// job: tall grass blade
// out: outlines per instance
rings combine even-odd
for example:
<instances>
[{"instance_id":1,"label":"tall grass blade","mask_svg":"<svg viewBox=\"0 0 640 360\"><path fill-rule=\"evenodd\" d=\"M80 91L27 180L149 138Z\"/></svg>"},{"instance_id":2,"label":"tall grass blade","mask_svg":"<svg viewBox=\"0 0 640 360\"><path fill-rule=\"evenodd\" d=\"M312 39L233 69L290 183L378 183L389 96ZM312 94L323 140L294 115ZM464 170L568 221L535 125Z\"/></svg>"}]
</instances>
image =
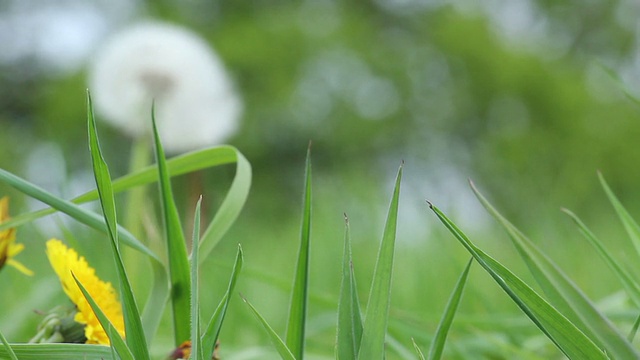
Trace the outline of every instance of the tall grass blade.
<instances>
[{"instance_id":1,"label":"tall grass blade","mask_svg":"<svg viewBox=\"0 0 640 360\"><path fill-rule=\"evenodd\" d=\"M622 204L606 182L601 172L598 172L598 176L601 184L610 202L614 208L632 242L639 255L640 253L640 226L633 218Z\"/></svg>"},{"instance_id":2,"label":"tall grass blade","mask_svg":"<svg viewBox=\"0 0 640 360\"><path fill-rule=\"evenodd\" d=\"M190 315L190 276L189 263L184 235L180 219L174 199L163 149L158 133L155 118L155 110L152 109L153 134L155 143L156 159L158 166L158 173L163 213L167 244L167 253L169 261L169 273L171 288L170 292L174 330L174 341L176 348L183 342L189 339L190 333L189 319Z\"/></svg>"},{"instance_id":3,"label":"tall grass blade","mask_svg":"<svg viewBox=\"0 0 640 360\"><path fill-rule=\"evenodd\" d=\"M246 298L242 297L243 301L249 306L252 312L267 332L274 346L283 360L295 360L295 357L291 351L284 342L271 327L267 322Z\"/></svg>"},{"instance_id":4,"label":"tall grass blade","mask_svg":"<svg viewBox=\"0 0 640 360\"><path fill-rule=\"evenodd\" d=\"M362 324L361 313L352 261L352 255L349 222L345 213L345 226L344 249L341 286L338 308L338 318L336 348L336 358L340 360L352 360L357 358L362 336Z\"/></svg>"},{"instance_id":5,"label":"tall grass blade","mask_svg":"<svg viewBox=\"0 0 640 360\"><path fill-rule=\"evenodd\" d=\"M640 314L636 319L628 336L627 339L629 342L633 342L634 339L640 326Z\"/></svg>"},{"instance_id":6,"label":"tall grass blade","mask_svg":"<svg viewBox=\"0 0 640 360\"><path fill-rule=\"evenodd\" d=\"M102 345L82 344L60 344L11 344L11 347L18 359L23 360L40 360L44 359L51 360L67 360L72 359L95 360L103 360L111 357L111 347ZM11 359L6 347L0 347L0 359Z\"/></svg>"},{"instance_id":7,"label":"tall grass blade","mask_svg":"<svg viewBox=\"0 0 640 360\"><path fill-rule=\"evenodd\" d=\"M510 297L516 304L553 343L570 359L608 359L607 353L605 353L587 336L561 313L547 302L525 283L505 267L485 253L469 240L467 236L433 204L429 204L431 209L445 226L494 280Z\"/></svg>"},{"instance_id":8,"label":"tall grass blade","mask_svg":"<svg viewBox=\"0 0 640 360\"><path fill-rule=\"evenodd\" d=\"M191 313L190 317L191 321L190 335L192 347L191 350L193 355L191 359L198 360L205 360L202 350L202 345L200 331L200 320L199 297L199 281L198 266L200 227L201 206L202 196L200 196L197 202L194 217L193 233L192 238L191 268Z\"/></svg>"},{"instance_id":9,"label":"tall grass blade","mask_svg":"<svg viewBox=\"0 0 640 360\"><path fill-rule=\"evenodd\" d=\"M6 358L13 360L18 360L18 358L11 346L6 339L2 333L1 331L0 334L0 339L3 345L3 348L6 353Z\"/></svg>"},{"instance_id":10,"label":"tall grass blade","mask_svg":"<svg viewBox=\"0 0 640 360\"><path fill-rule=\"evenodd\" d=\"M463 293L466 282L473 259L471 258L457 282L453 292L448 302L444 313L439 323L433 340L430 346L428 357L429 360L439 360L442 356L448 333L451 326Z\"/></svg>"},{"instance_id":11,"label":"tall grass blade","mask_svg":"<svg viewBox=\"0 0 640 360\"><path fill-rule=\"evenodd\" d=\"M214 351L216 342L219 336L231 296L233 292L243 265L243 253L242 248L239 243L236 258L230 278L230 281L227 290L211 318L204 334L202 337L203 349L207 358L210 358Z\"/></svg>"},{"instance_id":12,"label":"tall grass blade","mask_svg":"<svg viewBox=\"0 0 640 360\"><path fill-rule=\"evenodd\" d=\"M425 357L420 348L417 344L413 338L411 339L412 343L417 354L419 360L425 360Z\"/></svg>"},{"instance_id":13,"label":"tall grass blade","mask_svg":"<svg viewBox=\"0 0 640 360\"><path fill-rule=\"evenodd\" d=\"M75 274L72 273L73 278L83 294L85 298L89 303L94 313L95 314L108 337L111 343L111 345L122 360L135 360L135 358L130 348L129 348L116 329L88 292L81 282L76 278ZM138 358L136 359L149 359L148 353L146 357Z\"/></svg>"},{"instance_id":14,"label":"tall grass blade","mask_svg":"<svg viewBox=\"0 0 640 360\"><path fill-rule=\"evenodd\" d=\"M95 179L105 220L108 230L112 250L118 276L119 287L121 295L127 344L137 359L148 359L149 355L144 332L137 304L134 296L124 267L119 249L115 203L108 167L101 153L97 135L94 115L90 96L87 92L88 110L89 143Z\"/></svg>"},{"instance_id":15,"label":"tall grass blade","mask_svg":"<svg viewBox=\"0 0 640 360\"><path fill-rule=\"evenodd\" d=\"M305 185L303 199L303 213L301 229L300 244L294 281L290 303L288 322L286 333L286 343L296 359L303 359L304 353L305 331L305 327L307 312L308 285L309 271L310 241L311 215L311 167L310 152L311 150L310 145L307 151L305 171Z\"/></svg>"},{"instance_id":16,"label":"tall grass blade","mask_svg":"<svg viewBox=\"0 0 640 360\"><path fill-rule=\"evenodd\" d=\"M540 250L537 246L501 215L471 183L473 191L482 204L487 210L504 228L535 279L549 299L550 303L555 307L595 343L609 354L615 358L631 358L640 357L640 353L632 346L612 323L595 306L586 296L553 261Z\"/></svg>"},{"instance_id":17,"label":"tall grass blade","mask_svg":"<svg viewBox=\"0 0 640 360\"><path fill-rule=\"evenodd\" d=\"M589 242L596 250L601 257L614 273L621 282L625 288L630 297L640 309L640 284L634 280L630 273L623 268L618 261L617 262L603 244L583 222L572 212L566 209L562 209L562 211L569 215L576 224L581 232Z\"/></svg>"},{"instance_id":18,"label":"tall grass blade","mask_svg":"<svg viewBox=\"0 0 640 360\"><path fill-rule=\"evenodd\" d=\"M398 171L393 194L389 209L372 281L363 329L362 339L360 349L358 353L358 359L366 360L379 359L384 359L384 354L385 340L390 302L392 272L396 232L398 207L403 165L402 163Z\"/></svg>"},{"instance_id":19,"label":"tall grass blade","mask_svg":"<svg viewBox=\"0 0 640 360\"><path fill-rule=\"evenodd\" d=\"M147 343L151 343L160 323L162 315L169 298L168 278L164 265L152 258L150 262L153 275L153 281L151 289L144 307L141 319Z\"/></svg>"}]
</instances>

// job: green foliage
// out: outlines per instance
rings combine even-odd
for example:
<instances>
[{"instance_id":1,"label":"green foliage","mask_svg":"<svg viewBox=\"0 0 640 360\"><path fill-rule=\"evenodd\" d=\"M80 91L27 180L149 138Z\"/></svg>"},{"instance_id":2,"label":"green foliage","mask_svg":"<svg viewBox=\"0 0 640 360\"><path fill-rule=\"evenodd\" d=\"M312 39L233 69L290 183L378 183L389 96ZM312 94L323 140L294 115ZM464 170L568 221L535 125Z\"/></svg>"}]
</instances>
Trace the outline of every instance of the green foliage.
<instances>
[{"instance_id":1,"label":"green foliage","mask_svg":"<svg viewBox=\"0 0 640 360\"><path fill-rule=\"evenodd\" d=\"M438 325L435 335L430 347L428 358L430 360L437 360L441 359L449 329L450 329L459 304L461 300L463 292L468 276L473 259L470 259L459 279L449 300L442 318ZM420 356L423 357L417 346L414 341L414 344Z\"/></svg>"},{"instance_id":2,"label":"green foliage","mask_svg":"<svg viewBox=\"0 0 640 360\"><path fill-rule=\"evenodd\" d=\"M112 252L116 267L118 277L117 278L122 302L126 337L126 345L131 352L128 354L130 359L149 359L149 353L139 311L122 259L119 247L115 201L108 167L102 155L98 140L91 98L88 93L88 118L89 142L94 174L101 205L108 231ZM118 354L125 360L126 348L122 348L116 338L120 336L112 325L106 321L106 317L102 313L100 321L107 332L110 340L115 344ZM76 280L85 297L90 303L93 310L98 315L101 311L81 284Z\"/></svg>"},{"instance_id":3,"label":"green foliage","mask_svg":"<svg viewBox=\"0 0 640 360\"><path fill-rule=\"evenodd\" d=\"M170 293L174 331L174 343L176 347L185 341L189 339L190 297L191 291L190 287L189 264L185 239L170 183L164 152L158 133L155 117L155 110L152 110L152 118L156 155L156 159L158 166L160 190L166 240L167 244L166 248L169 261L169 275L171 287Z\"/></svg>"},{"instance_id":4,"label":"green foliage","mask_svg":"<svg viewBox=\"0 0 640 360\"><path fill-rule=\"evenodd\" d=\"M495 281L547 337L566 355L570 358L581 359L608 359L607 355L588 337L561 313L546 301L530 287L500 263L492 258L470 241L468 237L435 206L430 204L432 210L445 226Z\"/></svg>"},{"instance_id":5,"label":"green foliage","mask_svg":"<svg viewBox=\"0 0 640 360\"><path fill-rule=\"evenodd\" d=\"M357 359L384 359L385 340L390 303L391 289L391 283L395 246L398 208L401 181L402 177L403 163L398 170L394 190L389 209L372 281L362 333L362 338Z\"/></svg>"},{"instance_id":6,"label":"green foliage","mask_svg":"<svg viewBox=\"0 0 640 360\"><path fill-rule=\"evenodd\" d=\"M85 360L102 360L111 358L111 348L100 345L82 344L12 344L11 347L18 359L23 360L39 360L44 358L54 360L84 359ZM7 358L11 359L6 347L0 347L0 358L4 359Z\"/></svg>"},{"instance_id":7,"label":"green foliage","mask_svg":"<svg viewBox=\"0 0 640 360\"><path fill-rule=\"evenodd\" d=\"M169 162L165 162L160 142L156 136L160 174L153 177L154 167L148 167L112 183L107 166L100 149L90 96L86 96L88 100L87 111L90 150L97 189L77 198L75 203L61 199L26 181L1 169L0 179L21 191L50 205L53 209L64 212L80 222L107 233L112 250L123 307L126 337L124 341L81 283L76 280L80 289L96 314L108 334L115 352L102 352L105 347L81 346L43 346L37 344L21 346L17 345L19 357L28 359L43 354L43 349L51 352L46 356L53 359L64 357L105 358L118 356L123 359L150 359L147 341L152 339L160 321L167 297L166 269L153 252L123 228L117 225L116 207L114 192L160 179L163 198L174 228L180 229L180 223L169 185L169 169L174 175L189 172L206 167L236 162L238 170L227 196L223 202L220 210L200 240L199 235L200 202L197 207L196 216L197 224L194 228L194 250L191 268L186 267L186 277L179 271L172 277L190 280L189 271L197 275L199 266L199 244L204 244L210 252L238 215L246 199L251 176L251 168L242 155L231 147L222 147L191 153ZM213 315L205 333L201 334L199 321L200 313L198 300L188 306L186 316L182 317L187 325L193 320L193 327L187 329L186 341L193 332L193 350L199 359L211 358L242 263L242 251L239 247L228 290ZM120 253L120 241L140 251L151 259L154 281L144 315L140 316ZM103 217L81 208L75 204L95 199L100 199ZM24 224L55 211L45 210L22 215L8 225ZM3 349L8 357L15 358L15 353L11 350L17 347L6 343ZM181 296L189 300L192 295L197 300L197 276L193 277L196 285L193 295L190 290ZM175 281L171 286L189 290L190 285ZM182 236L183 257L187 265L186 247ZM177 254L174 248L169 256Z\"/></svg>"},{"instance_id":8,"label":"green foliage","mask_svg":"<svg viewBox=\"0 0 640 360\"><path fill-rule=\"evenodd\" d=\"M95 314L108 336L112 347L121 359L126 360L132 360L136 359L133 354L127 343L121 338L119 333L88 292L81 282L73 274L74 280L75 280L83 295L90 305ZM142 359L149 359L149 355L143 352L147 352L146 344L141 344L146 346L142 351L138 345L135 348L136 353L142 353Z\"/></svg>"},{"instance_id":9,"label":"green foliage","mask_svg":"<svg viewBox=\"0 0 640 360\"><path fill-rule=\"evenodd\" d=\"M199 244L201 207L202 197L200 197L196 205L192 238L192 247L190 267L191 292L190 297L190 336L192 348L193 359L198 360L205 360L204 354L202 348L202 343L200 327L200 312L199 289L199 274L198 270Z\"/></svg>"},{"instance_id":10,"label":"green foliage","mask_svg":"<svg viewBox=\"0 0 640 360\"><path fill-rule=\"evenodd\" d=\"M308 146L305 171L305 183L303 199L302 223L301 228L300 243L300 247L297 259L297 263L290 303L288 324L286 334L286 343L296 359L302 359L304 354L305 334L305 328L307 313L309 266L310 249L312 200L311 171L311 145Z\"/></svg>"},{"instance_id":11,"label":"green foliage","mask_svg":"<svg viewBox=\"0 0 640 360\"><path fill-rule=\"evenodd\" d=\"M603 313L597 310L595 306L562 270L530 240L502 216L480 193L471 183L474 192L482 204L488 211L505 229L509 235L511 240L533 275L536 281L540 285L547 296L551 304L555 307L577 327L601 348L606 349L607 354L611 354L616 358L632 358L640 355L625 338L606 317Z\"/></svg>"},{"instance_id":12,"label":"green foliage","mask_svg":"<svg viewBox=\"0 0 640 360\"><path fill-rule=\"evenodd\" d=\"M345 213L345 224L344 251L342 267L342 275L340 295L338 307L338 317L336 347L336 358L349 360L352 359L357 359L361 343L362 331L362 325L361 312L353 266L352 252L348 218Z\"/></svg>"},{"instance_id":13,"label":"green foliage","mask_svg":"<svg viewBox=\"0 0 640 360\"><path fill-rule=\"evenodd\" d=\"M203 350L208 354L212 354L219 336L226 313L240 273L243 266L243 253L242 248L239 244L235 262L233 266L228 287L223 297L212 315L205 332L202 336Z\"/></svg>"},{"instance_id":14,"label":"green foliage","mask_svg":"<svg viewBox=\"0 0 640 360\"><path fill-rule=\"evenodd\" d=\"M0 354L3 349L6 353L6 356L11 360L18 360L17 356L11 346L6 339L2 333L0 331L0 341L2 342L3 346L4 347L0 348Z\"/></svg>"}]
</instances>

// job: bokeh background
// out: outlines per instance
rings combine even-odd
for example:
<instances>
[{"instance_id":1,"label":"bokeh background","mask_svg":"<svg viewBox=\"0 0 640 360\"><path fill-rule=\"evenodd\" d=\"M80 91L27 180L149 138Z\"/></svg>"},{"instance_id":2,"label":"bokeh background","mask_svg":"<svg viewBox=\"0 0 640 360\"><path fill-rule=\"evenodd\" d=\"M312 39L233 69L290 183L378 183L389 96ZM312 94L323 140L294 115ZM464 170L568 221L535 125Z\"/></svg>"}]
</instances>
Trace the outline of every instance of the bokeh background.
<instances>
[{"instance_id":1,"label":"bokeh background","mask_svg":"<svg viewBox=\"0 0 640 360\"><path fill-rule=\"evenodd\" d=\"M238 131L225 142L235 146L250 160L254 171L253 186L246 208L205 269L213 277L211 293L203 292L203 308L212 310L222 292L237 243L244 244L248 269L241 289L282 333L299 228L304 158L308 142L313 141L314 191L313 264L310 352L320 357L330 355L343 231L343 212L350 215L361 298L365 299L397 166L405 160L391 329L400 348L390 355L402 357L402 347L410 348L410 335L427 343L454 281L466 260L465 252L446 236L425 205L425 198L435 202L495 256L518 269L519 263L507 241L477 203L466 183L470 177L502 212L566 267L588 294L600 300L618 289L591 250L584 247L579 234L558 208L569 207L602 236L621 258L637 263L598 182L596 173L599 169L633 214L640 213L640 148L640 108L633 94L640 94L639 4L631 0L571 1L495 0L478 2L462 0L286 1L62 1L4 0L0 2L0 166L67 198L93 187L86 141L86 92L89 66L109 35L143 20L160 20L183 26L203 37L221 59L244 106ZM60 218L22 227L17 238L28 247L21 259L39 272L30 286L23 285L14 296L0 290L0 325L8 338L25 342L38 318L29 309L50 307L63 299L41 250L47 237L62 236L61 223L78 238L102 236ZM462 304L469 330L452 335L455 342L483 330L482 316L497 311L518 314L505 298L478 270L467 303ZM175 187L185 219L193 208L193 183L201 185L210 217L234 174L231 166L176 179ZM262 351L270 345L242 303L237 301L221 337L229 352ZM133 140L104 122L99 132L114 177L127 173ZM0 194L11 195L14 215L40 206L0 183ZM93 244L85 247L87 257L109 278L110 266ZM45 292L26 309L10 315L6 310L17 298ZM25 281L16 271L0 272L0 289ZM496 336L492 343L519 341Z\"/></svg>"}]
</instances>

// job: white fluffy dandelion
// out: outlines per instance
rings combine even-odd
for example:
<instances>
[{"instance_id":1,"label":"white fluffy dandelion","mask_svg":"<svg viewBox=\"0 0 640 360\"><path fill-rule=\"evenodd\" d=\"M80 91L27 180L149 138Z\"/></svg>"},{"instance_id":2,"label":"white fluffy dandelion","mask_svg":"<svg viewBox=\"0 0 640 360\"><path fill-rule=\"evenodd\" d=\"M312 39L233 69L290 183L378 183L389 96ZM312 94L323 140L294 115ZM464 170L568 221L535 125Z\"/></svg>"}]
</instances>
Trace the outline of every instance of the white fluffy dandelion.
<instances>
[{"instance_id":1,"label":"white fluffy dandelion","mask_svg":"<svg viewBox=\"0 0 640 360\"><path fill-rule=\"evenodd\" d=\"M235 91L222 63L204 40L186 29L173 25L154 22L136 25L113 36L97 54L90 70L89 81L96 110L103 118L133 137L144 136L150 132L150 114L152 101L155 100L156 116L159 132L165 148L168 152L181 152L221 143L236 131L242 107L241 101Z\"/></svg>"}]
</instances>

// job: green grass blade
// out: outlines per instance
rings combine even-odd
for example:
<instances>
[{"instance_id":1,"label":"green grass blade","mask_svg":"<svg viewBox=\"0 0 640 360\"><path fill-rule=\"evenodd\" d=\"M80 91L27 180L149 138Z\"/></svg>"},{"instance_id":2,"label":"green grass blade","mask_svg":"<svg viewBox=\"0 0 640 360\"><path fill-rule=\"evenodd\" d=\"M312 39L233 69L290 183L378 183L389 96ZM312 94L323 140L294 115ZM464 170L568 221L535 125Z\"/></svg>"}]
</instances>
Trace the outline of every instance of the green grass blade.
<instances>
[{"instance_id":1,"label":"green grass blade","mask_svg":"<svg viewBox=\"0 0 640 360\"><path fill-rule=\"evenodd\" d=\"M466 282L473 259L472 257L469 261L463 272L457 282L454 290L448 302L442 318L439 323L433 340L431 344L428 356L428 360L439 360L442 356L448 332L453 322L454 317L461 299Z\"/></svg>"},{"instance_id":2,"label":"green grass blade","mask_svg":"<svg viewBox=\"0 0 640 360\"><path fill-rule=\"evenodd\" d=\"M425 357L421 350L413 338L412 339L412 343L417 354L419 360L425 360Z\"/></svg>"},{"instance_id":3,"label":"green grass blade","mask_svg":"<svg viewBox=\"0 0 640 360\"><path fill-rule=\"evenodd\" d=\"M251 186L252 172L250 164L244 156L238 151L234 149L235 151L236 173L232 183L227 194L216 214L207 228L201 238L200 262L204 261L211 253L217 244L235 221L239 215L248 197L249 191Z\"/></svg>"},{"instance_id":4,"label":"green grass blade","mask_svg":"<svg viewBox=\"0 0 640 360\"><path fill-rule=\"evenodd\" d=\"M624 286L631 299L633 300L637 307L640 307L640 285L634 279L629 272L620 266L619 262L615 260L608 250L604 246L601 240L599 240L581 220L572 212L566 209L562 209L562 211L569 215L576 224L581 232L598 253L605 262L611 269Z\"/></svg>"},{"instance_id":5,"label":"green grass blade","mask_svg":"<svg viewBox=\"0 0 640 360\"><path fill-rule=\"evenodd\" d=\"M235 147L225 145L203 149L177 156L167 160L167 166L171 177L180 175L216 166L237 163L236 173L229 191L215 219L217 219L215 225L210 231L210 242L214 242L222 236L228 227L229 220L233 221L241 209L248 195L251 179L251 168L247 160ZM113 180L113 191L117 193L157 181L158 173L156 165L151 165L132 173ZM53 207L15 216L0 225L0 230L16 227L54 213L59 210ZM78 204L98 199L97 190L92 190L75 198L70 202ZM4 177L0 177L0 181L4 181Z\"/></svg>"},{"instance_id":6,"label":"green grass blade","mask_svg":"<svg viewBox=\"0 0 640 360\"><path fill-rule=\"evenodd\" d=\"M588 337L561 313L541 297L525 283L505 267L485 253L469 240L467 236L434 205L429 204L431 209L445 226L494 280L510 297L516 304L557 347L570 359L608 359L607 355Z\"/></svg>"},{"instance_id":7,"label":"green grass blade","mask_svg":"<svg viewBox=\"0 0 640 360\"><path fill-rule=\"evenodd\" d=\"M81 282L76 278L75 274L72 273L73 278L91 307L110 340L112 346L122 360L135 360L134 356L132 352L113 325L88 292ZM149 359L148 355L142 359Z\"/></svg>"},{"instance_id":8,"label":"green grass blade","mask_svg":"<svg viewBox=\"0 0 640 360\"><path fill-rule=\"evenodd\" d=\"M159 137L155 119L155 111L152 109L152 121L157 163L158 167L161 198L167 243L167 251L169 262L169 272L171 288L170 294L171 298L175 346L177 347L183 342L189 339L190 333L189 319L190 315L190 273L185 238L177 209L173 196L163 148Z\"/></svg>"},{"instance_id":9,"label":"green grass blade","mask_svg":"<svg viewBox=\"0 0 640 360\"><path fill-rule=\"evenodd\" d=\"M68 215L78 221L88 226L104 233L109 233L104 218L93 212L86 210L71 202L60 198L29 182L0 168L0 180L13 187L25 194L42 202ZM118 230L118 236L123 243L149 256L159 260L155 254L121 226Z\"/></svg>"},{"instance_id":10,"label":"green grass blade","mask_svg":"<svg viewBox=\"0 0 640 360\"><path fill-rule=\"evenodd\" d=\"M89 144L95 178L101 205L107 226L113 255L115 261L122 302L126 337L126 342L136 359L148 359L149 355L144 332L138 308L124 267L119 249L115 203L108 167L102 155L100 148L96 130L95 120L90 96L87 92L88 112Z\"/></svg>"},{"instance_id":11,"label":"green grass blade","mask_svg":"<svg viewBox=\"0 0 640 360\"><path fill-rule=\"evenodd\" d=\"M358 359L368 360L384 358L384 347L390 302L391 284L396 233L398 207L403 165L401 165L398 171L393 194L387 218L375 268L367 306L360 349L358 353Z\"/></svg>"},{"instance_id":12,"label":"green grass blade","mask_svg":"<svg viewBox=\"0 0 640 360\"><path fill-rule=\"evenodd\" d=\"M3 345L3 349L6 353L6 358L13 360L18 360L18 358L11 346L6 339L2 333L1 331L0 334L0 339Z\"/></svg>"},{"instance_id":13,"label":"green grass blade","mask_svg":"<svg viewBox=\"0 0 640 360\"><path fill-rule=\"evenodd\" d=\"M640 357L640 353L626 340L624 336L569 278L565 273L528 238L501 215L471 183L473 191L482 204L487 210L505 229L517 250L527 265L530 271L548 298L551 304L565 316L600 347L606 349L607 353L615 358L631 358Z\"/></svg>"},{"instance_id":14,"label":"green grass blade","mask_svg":"<svg viewBox=\"0 0 640 360\"><path fill-rule=\"evenodd\" d=\"M164 310L169 298L168 278L164 265L154 259L151 259L151 264L153 276L153 284L144 307L141 319L147 343L151 343L158 329Z\"/></svg>"},{"instance_id":15,"label":"green grass blade","mask_svg":"<svg viewBox=\"0 0 640 360\"><path fill-rule=\"evenodd\" d=\"M601 184L610 202L614 208L632 242L639 255L640 253L640 226L633 218L622 204L606 182L602 173L598 172L598 176Z\"/></svg>"},{"instance_id":16,"label":"green grass blade","mask_svg":"<svg viewBox=\"0 0 640 360\"><path fill-rule=\"evenodd\" d=\"M243 301L249 306L252 312L267 332L274 346L283 360L294 360L296 359L293 354L284 342L271 327L267 322L253 306L248 300L242 297Z\"/></svg>"},{"instance_id":17,"label":"green grass blade","mask_svg":"<svg viewBox=\"0 0 640 360\"><path fill-rule=\"evenodd\" d=\"M152 291L145 309L145 315L143 318L147 335L149 341L153 337L160 321L160 315L163 310L167 295L167 278L165 269L157 255L150 250L140 242L132 235L122 227L117 227L118 236L121 242L133 248L150 257L154 276L154 281ZM25 194L45 203L66 214L83 224L102 232L108 233L105 219L97 214L84 209L75 204L57 197L34 185L0 168L0 180L12 186ZM0 226L6 225L4 221Z\"/></svg>"},{"instance_id":18,"label":"green grass blade","mask_svg":"<svg viewBox=\"0 0 640 360\"><path fill-rule=\"evenodd\" d=\"M192 241L191 266L191 327L190 329L192 349L192 359L206 360L205 359L202 352L202 347L200 331L199 289L198 260L200 227L200 221L202 196L200 196L197 203L194 218Z\"/></svg>"},{"instance_id":19,"label":"green grass blade","mask_svg":"<svg viewBox=\"0 0 640 360\"><path fill-rule=\"evenodd\" d=\"M304 355L305 331L305 327L307 311L309 267L310 245L311 215L311 199L312 195L311 182L311 172L310 145L306 155L305 178L305 186L303 198L303 215L301 229L300 245L290 304L289 314L286 335L286 343L296 359L302 359Z\"/></svg>"},{"instance_id":20,"label":"green grass blade","mask_svg":"<svg viewBox=\"0 0 640 360\"><path fill-rule=\"evenodd\" d=\"M203 346L203 350L207 356L204 358L210 358L214 351L216 342L219 336L231 296L235 288L239 274L240 274L243 264L243 253L242 248L239 243L236 258L230 278L229 284L227 290L211 318L204 334L202 337Z\"/></svg>"},{"instance_id":21,"label":"green grass blade","mask_svg":"<svg viewBox=\"0 0 640 360\"><path fill-rule=\"evenodd\" d=\"M636 319L628 336L627 339L629 342L633 342L634 339L640 326L640 314Z\"/></svg>"},{"instance_id":22,"label":"green grass blade","mask_svg":"<svg viewBox=\"0 0 640 360\"><path fill-rule=\"evenodd\" d=\"M338 318L336 348L336 358L340 360L351 360L356 359L360 346L362 334L362 324L361 313L352 261L352 255L349 222L345 213L345 226L344 249L342 275L340 295L338 307Z\"/></svg>"},{"instance_id":23,"label":"green grass blade","mask_svg":"<svg viewBox=\"0 0 640 360\"><path fill-rule=\"evenodd\" d=\"M72 359L95 360L103 360L111 357L111 347L102 345L82 344L58 344L10 344L19 360L40 360L44 359L51 360L67 360ZM5 347L0 347L0 359L9 359L11 358Z\"/></svg>"},{"instance_id":24,"label":"green grass blade","mask_svg":"<svg viewBox=\"0 0 640 360\"><path fill-rule=\"evenodd\" d=\"M87 105L88 131L89 145L93 168L94 177L96 182L101 207L107 228L108 234L119 248L119 244L117 230L117 219L114 195L112 188L111 179L108 167L101 153L96 127L91 98L87 91Z\"/></svg>"}]
</instances>

